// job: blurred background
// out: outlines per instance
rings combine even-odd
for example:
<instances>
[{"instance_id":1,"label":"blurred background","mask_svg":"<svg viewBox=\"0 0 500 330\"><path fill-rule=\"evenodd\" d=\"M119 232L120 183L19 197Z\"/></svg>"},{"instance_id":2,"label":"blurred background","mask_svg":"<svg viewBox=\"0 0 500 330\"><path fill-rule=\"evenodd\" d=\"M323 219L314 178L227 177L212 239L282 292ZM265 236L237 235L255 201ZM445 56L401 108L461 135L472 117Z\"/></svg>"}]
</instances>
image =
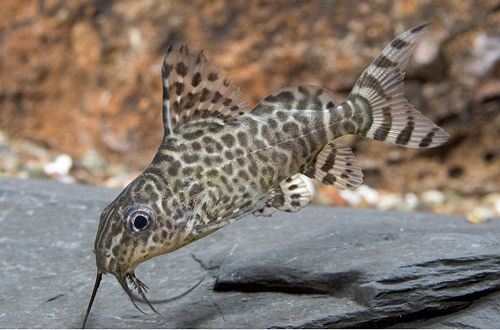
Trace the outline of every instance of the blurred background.
<instances>
[{"instance_id":1,"label":"blurred background","mask_svg":"<svg viewBox=\"0 0 500 330\"><path fill-rule=\"evenodd\" d=\"M161 108L162 94L160 68L168 44L188 44L192 52L203 50L211 63L218 63L223 73L228 73L253 106L270 93L282 87L303 84L323 86L337 94L336 103L343 101L360 74L392 39L406 30L427 22L432 23L416 49L408 66L405 86L406 96L417 109L451 134L451 140L443 147L427 150L412 150L352 137L347 138L365 174L364 185L354 192L316 185L315 203L324 205L374 207L381 209L416 210L455 214L468 214L471 221L500 214L500 0L366 0L250 1L246 0L186 1L149 0L135 1L91 0L0 0L0 175L24 178L50 178L62 181L121 188L138 175L151 161L162 139Z\"/></svg>"}]
</instances>

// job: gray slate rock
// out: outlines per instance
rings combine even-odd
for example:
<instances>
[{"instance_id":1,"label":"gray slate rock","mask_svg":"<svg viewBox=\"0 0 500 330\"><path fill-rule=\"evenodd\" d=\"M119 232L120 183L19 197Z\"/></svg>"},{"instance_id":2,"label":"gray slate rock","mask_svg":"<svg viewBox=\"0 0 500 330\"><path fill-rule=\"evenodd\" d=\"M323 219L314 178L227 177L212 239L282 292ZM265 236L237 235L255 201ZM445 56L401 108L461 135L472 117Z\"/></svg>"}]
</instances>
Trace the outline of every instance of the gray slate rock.
<instances>
[{"instance_id":1,"label":"gray slate rock","mask_svg":"<svg viewBox=\"0 0 500 330\"><path fill-rule=\"evenodd\" d=\"M176 295L206 276L202 284L186 297L168 304L156 306L163 315L143 315L134 308L113 276L104 276L87 326L103 328L189 328L378 327L426 327L491 328L500 326L500 219L493 219L480 225L468 224L464 218L432 214L388 212L360 209L311 207L295 214L276 213L272 218L248 217L174 253L155 258L139 266L136 273L150 288L148 297L155 299ZM47 181L0 178L0 273L2 280L0 291L0 328L32 327L71 328L80 326L91 293L95 275L95 261L91 251L100 212L120 191L115 190Z\"/></svg>"}]
</instances>

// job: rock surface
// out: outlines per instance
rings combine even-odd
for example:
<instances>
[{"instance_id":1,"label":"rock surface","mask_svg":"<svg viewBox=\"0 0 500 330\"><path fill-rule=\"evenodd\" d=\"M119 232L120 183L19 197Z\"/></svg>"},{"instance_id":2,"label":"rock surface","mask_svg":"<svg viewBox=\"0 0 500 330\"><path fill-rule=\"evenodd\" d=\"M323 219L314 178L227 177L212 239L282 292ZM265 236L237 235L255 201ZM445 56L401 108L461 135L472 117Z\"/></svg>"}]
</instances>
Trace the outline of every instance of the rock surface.
<instances>
[{"instance_id":1,"label":"rock surface","mask_svg":"<svg viewBox=\"0 0 500 330\"><path fill-rule=\"evenodd\" d=\"M116 280L110 276L104 276L87 327L112 328L193 328L342 327L425 327L494 328L500 325L500 243L500 219L496 218L479 225L468 224L464 218L420 213L381 212L355 209L310 207L297 214L278 213L269 219L248 217L174 253L152 259L138 267L137 276L150 286L149 298L161 298L178 294L206 276L202 284L186 297L171 303L157 306L162 315L144 315L135 310ZM91 252L99 215L104 206L116 196L117 190L44 181L0 178L0 257L2 284L0 288L0 328L80 327L91 292L95 274L94 258Z\"/></svg>"},{"instance_id":2,"label":"rock surface","mask_svg":"<svg viewBox=\"0 0 500 330\"><path fill-rule=\"evenodd\" d=\"M230 74L252 105L279 88L301 84L319 85L334 91L338 103L346 96L357 78L386 44L404 30L426 22L433 23L418 46L408 68L406 91L410 102L451 134L452 139L445 147L429 151L414 151L358 139L352 142L369 186L404 192L448 188L464 193L484 194L500 190L500 150L497 142L500 124L500 5L496 0L473 0L413 1L409 0L335 1L203 1L61 0L3 1L0 19L0 127L13 138L22 137L34 140L77 159L93 149L108 160L123 162L142 170L152 158L161 140L161 87L160 68L166 48L172 41L177 45L187 43L192 51L204 50L210 61L218 63L224 72Z\"/></svg>"}]
</instances>

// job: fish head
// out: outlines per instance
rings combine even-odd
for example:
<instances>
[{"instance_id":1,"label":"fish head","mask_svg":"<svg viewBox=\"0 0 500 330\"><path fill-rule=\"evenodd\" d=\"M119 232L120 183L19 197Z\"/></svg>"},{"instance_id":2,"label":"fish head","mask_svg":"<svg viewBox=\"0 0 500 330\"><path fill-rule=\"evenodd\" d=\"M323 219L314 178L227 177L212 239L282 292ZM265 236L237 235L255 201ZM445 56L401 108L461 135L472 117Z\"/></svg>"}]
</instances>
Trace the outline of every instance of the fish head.
<instances>
[{"instance_id":1,"label":"fish head","mask_svg":"<svg viewBox=\"0 0 500 330\"><path fill-rule=\"evenodd\" d=\"M144 175L140 175L119 194L116 199L107 206L101 214L99 225L94 245L94 251L96 258L96 264L98 271L115 275L119 281L133 272L139 264L156 256L170 252L177 248L178 238L175 234L185 221L186 212L182 206L175 206L173 201L164 191L168 191L164 185L160 188L154 180L150 180Z\"/></svg>"},{"instance_id":2,"label":"fish head","mask_svg":"<svg viewBox=\"0 0 500 330\"><path fill-rule=\"evenodd\" d=\"M190 292L199 285L201 281L180 295L175 297L161 300L151 301L146 298L147 286L135 276L134 271L139 264L156 256L171 252L191 242L186 237L190 227L189 222L193 219L192 212L187 212L185 207L173 197L165 180L159 180L146 171L139 176L133 181L102 211L94 245L94 253L96 258L97 276L93 291L83 323L84 327L103 274L110 274L114 275L129 297L136 308L141 311L135 302L146 303L153 311L157 313L151 304L157 302L168 302L179 298ZM128 282L138 291L139 295L135 294L129 286Z\"/></svg>"},{"instance_id":3,"label":"fish head","mask_svg":"<svg viewBox=\"0 0 500 330\"><path fill-rule=\"evenodd\" d=\"M94 246L94 251L96 259L96 264L98 271L115 275L119 279L131 272L142 262L151 258L151 248L148 243L154 231L154 224L157 216L155 211L148 204L141 204L131 203L123 205L117 198L101 213L99 227Z\"/></svg>"}]
</instances>

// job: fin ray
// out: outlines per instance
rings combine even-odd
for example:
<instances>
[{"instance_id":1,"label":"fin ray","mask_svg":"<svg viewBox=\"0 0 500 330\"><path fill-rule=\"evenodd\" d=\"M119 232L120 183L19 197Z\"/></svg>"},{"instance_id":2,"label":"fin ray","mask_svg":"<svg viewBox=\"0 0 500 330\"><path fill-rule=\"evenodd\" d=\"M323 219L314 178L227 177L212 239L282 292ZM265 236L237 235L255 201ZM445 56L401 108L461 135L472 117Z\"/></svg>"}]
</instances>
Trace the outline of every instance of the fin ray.
<instances>
[{"instance_id":1,"label":"fin ray","mask_svg":"<svg viewBox=\"0 0 500 330\"><path fill-rule=\"evenodd\" d=\"M162 68L163 92L163 119L165 131L165 136L177 132L180 127L190 122L207 120L226 121L239 116L250 110L240 90L232 81L229 75L223 75L217 65L211 65L202 52L196 54L190 53L187 46L183 45L174 50L171 44L167 51Z\"/></svg>"},{"instance_id":2,"label":"fin ray","mask_svg":"<svg viewBox=\"0 0 500 330\"><path fill-rule=\"evenodd\" d=\"M305 182L301 177L302 174L298 173L284 180L275 186L271 188L271 199L264 207L254 212L254 215L259 216L269 216L277 210L294 213L307 206L311 203L311 194Z\"/></svg>"},{"instance_id":3,"label":"fin ray","mask_svg":"<svg viewBox=\"0 0 500 330\"><path fill-rule=\"evenodd\" d=\"M341 140L334 140L326 145L304 172L305 175L324 184L332 186L338 189L353 189L359 186L363 180L363 173L355 158L351 149L348 144Z\"/></svg>"},{"instance_id":4,"label":"fin ray","mask_svg":"<svg viewBox=\"0 0 500 330\"><path fill-rule=\"evenodd\" d=\"M407 31L396 38L386 47L382 51L367 69L363 73L357 81L348 99L360 106L366 107L371 121L365 128L360 130L359 135L375 140L413 148L430 148L442 145L449 139L449 135L444 130L433 123L412 106L404 97L403 81L405 75L404 70L415 47L429 24L424 24ZM369 104L361 104L360 97Z\"/></svg>"}]
</instances>

